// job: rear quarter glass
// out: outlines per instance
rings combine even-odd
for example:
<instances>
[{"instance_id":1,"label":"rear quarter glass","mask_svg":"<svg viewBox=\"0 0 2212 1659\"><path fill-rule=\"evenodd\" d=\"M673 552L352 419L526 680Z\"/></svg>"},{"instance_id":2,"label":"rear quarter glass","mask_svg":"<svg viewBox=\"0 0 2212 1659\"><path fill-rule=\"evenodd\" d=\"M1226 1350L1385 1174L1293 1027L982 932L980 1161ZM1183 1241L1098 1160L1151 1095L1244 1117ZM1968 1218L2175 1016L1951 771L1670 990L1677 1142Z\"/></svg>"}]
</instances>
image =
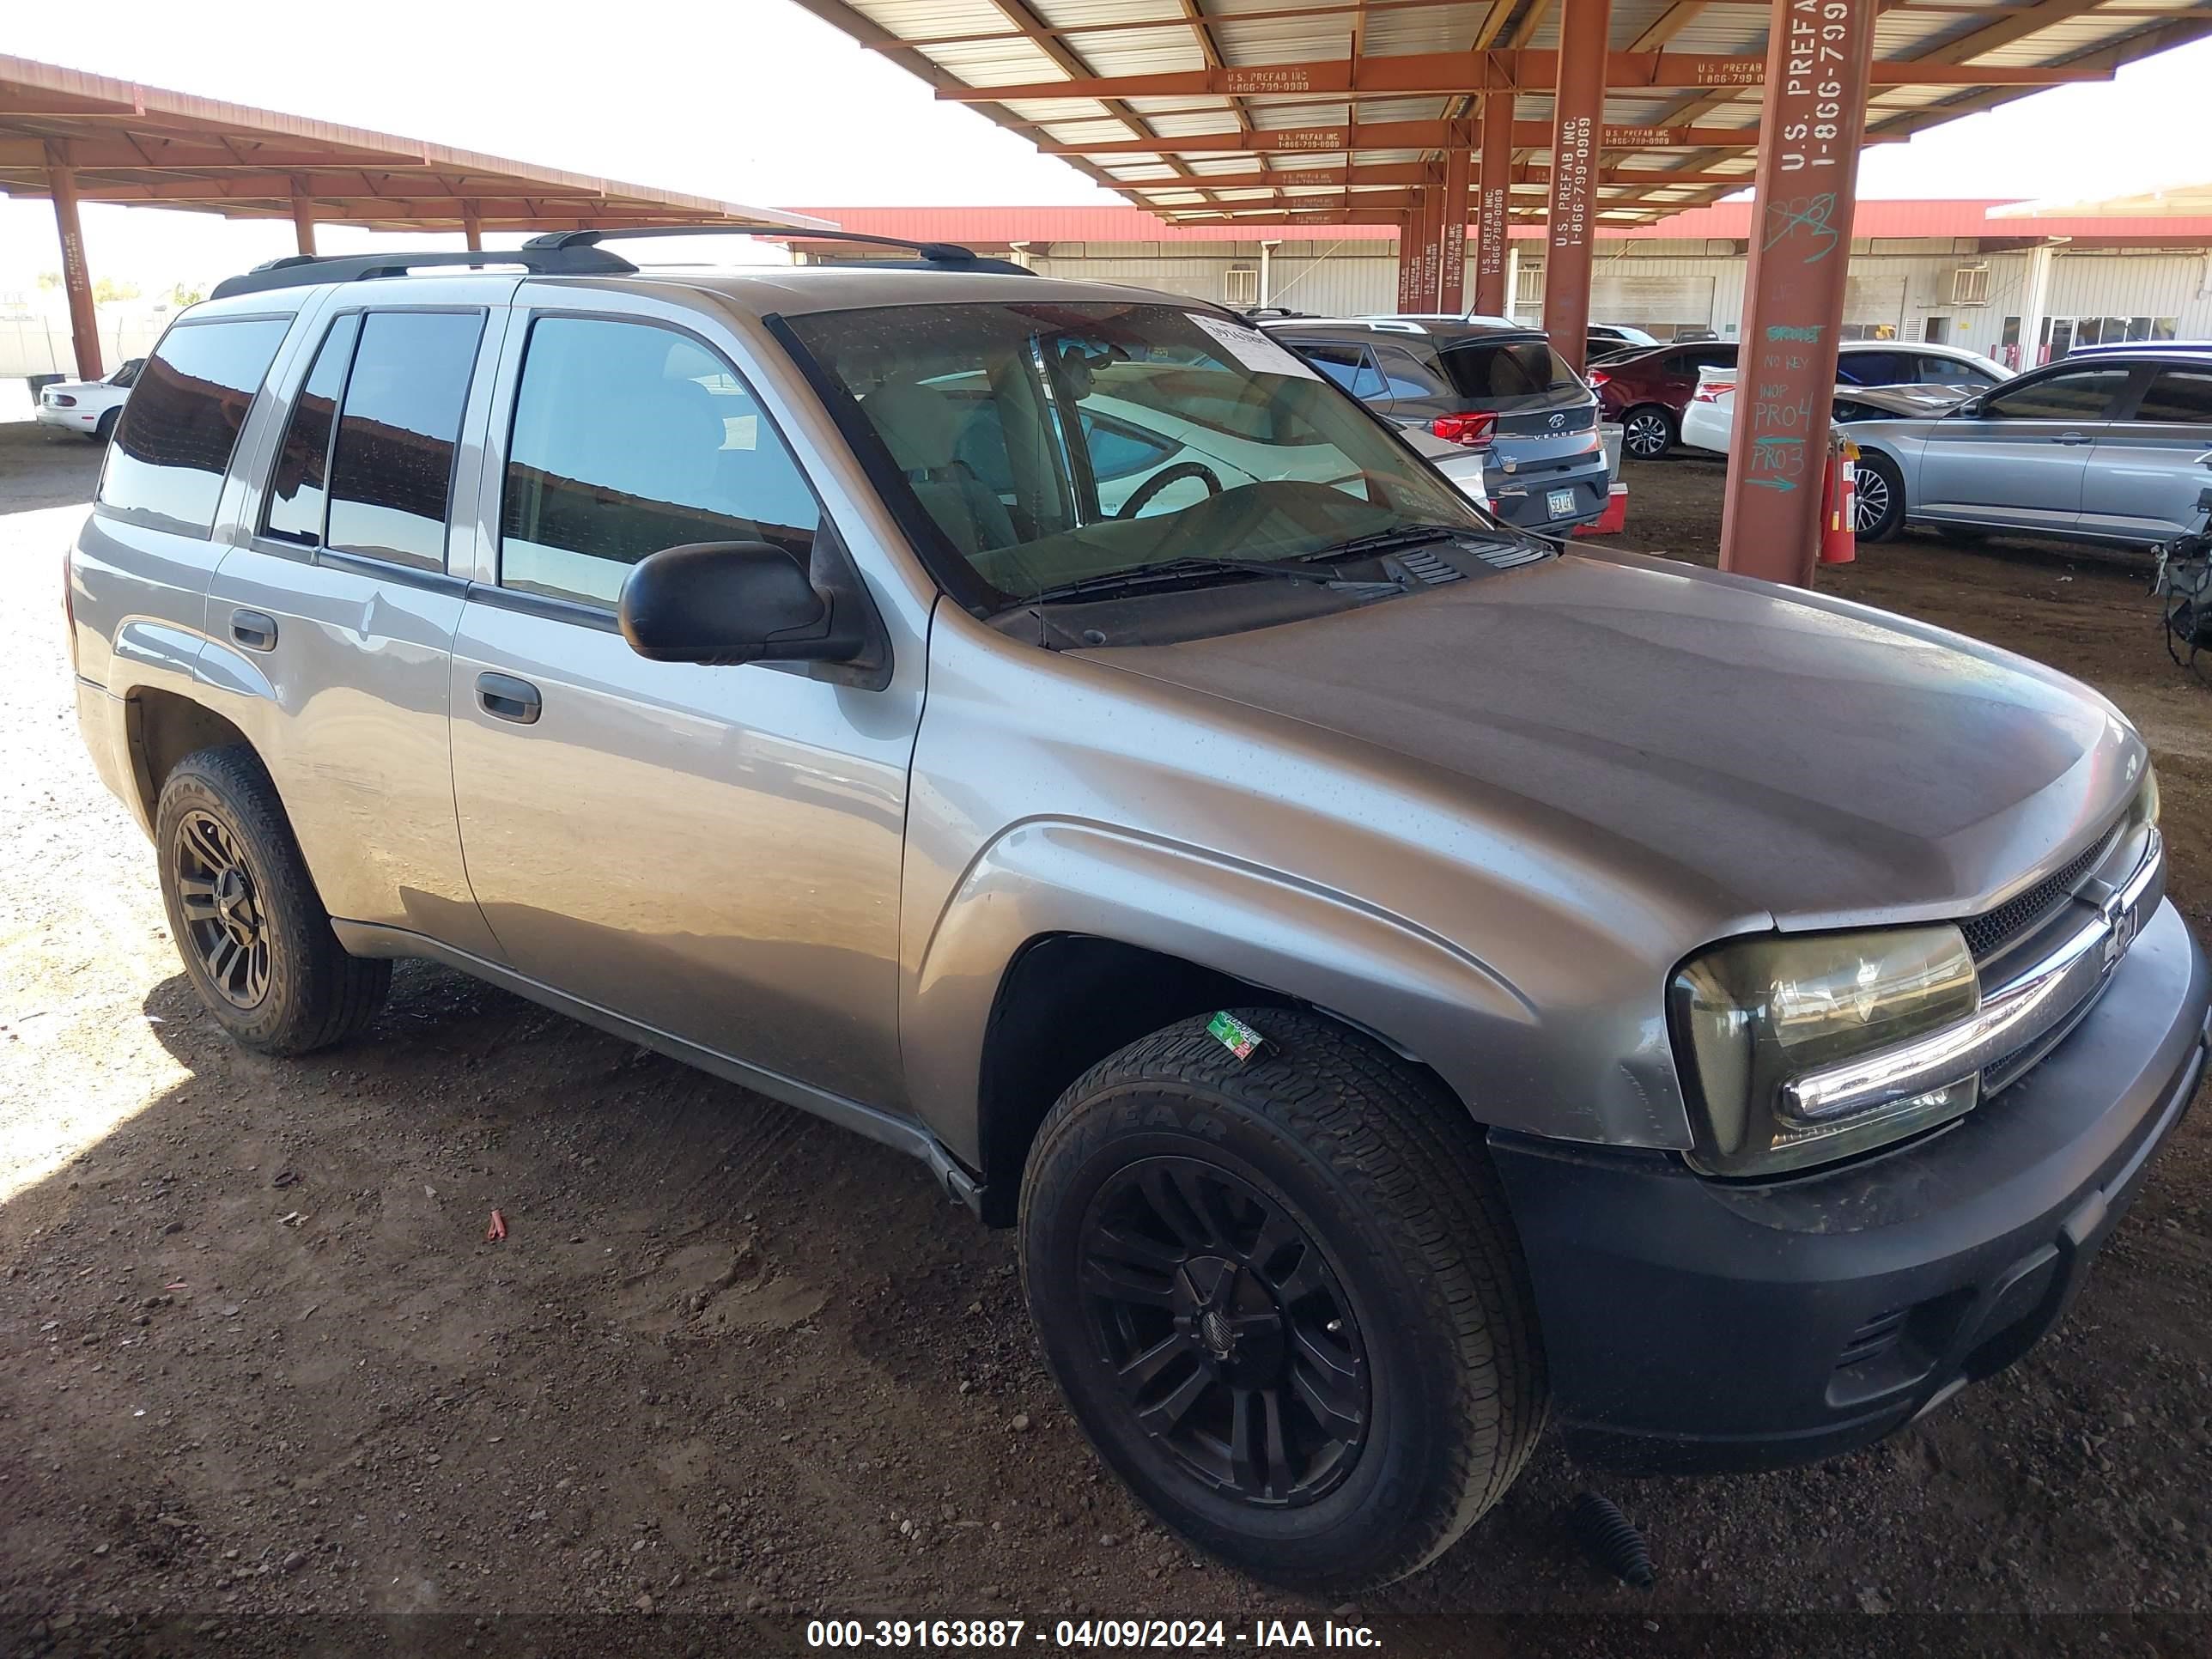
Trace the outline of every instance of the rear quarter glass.
<instances>
[{"instance_id":1,"label":"rear quarter glass","mask_svg":"<svg viewBox=\"0 0 2212 1659\"><path fill-rule=\"evenodd\" d=\"M288 317L180 322L171 328L137 380L111 447L97 497L101 510L148 527L205 538L211 529L226 473L247 412L292 322Z\"/></svg>"}]
</instances>

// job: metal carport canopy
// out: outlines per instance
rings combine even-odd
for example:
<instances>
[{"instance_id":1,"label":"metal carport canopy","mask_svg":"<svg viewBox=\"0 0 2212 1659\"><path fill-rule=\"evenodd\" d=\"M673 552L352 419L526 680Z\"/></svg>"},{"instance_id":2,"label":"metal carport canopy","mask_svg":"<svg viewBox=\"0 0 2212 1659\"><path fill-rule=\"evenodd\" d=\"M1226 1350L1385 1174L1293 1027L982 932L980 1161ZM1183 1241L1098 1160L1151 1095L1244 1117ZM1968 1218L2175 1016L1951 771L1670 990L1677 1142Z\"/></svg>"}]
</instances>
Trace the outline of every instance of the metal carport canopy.
<instances>
[{"instance_id":1,"label":"metal carport canopy","mask_svg":"<svg viewBox=\"0 0 2212 1659\"><path fill-rule=\"evenodd\" d=\"M463 232L475 247L483 231L552 230L678 224L833 228L827 221L576 173L95 76L61 66L0 55L0 195L52 198L56 208L81 374L95 379L100 369L76 204L89 202L191 210L241 218L291 220L301 252L313 252L315 224L334 223L384 231Z\"/></svg>"},{"instance_id":2,"label":"metal carport canopy","mask_svg":"<svg viewBox=\"0 0 2212 1659\"><path fill-rule=\"evenodd\" d=\"M1514 103L1513 216L1541 218L1560 33L1560 6L1541 0L797 0L856 39L1163 217L1285 222L1399 222L1411 171L1478 145L1468 121L1486 90ZM1770 0L1613 0L1595 209L1603 223L1644 222L1753 183ZM2120 65L2212 33L2212 16L2198 0L1890 0L1877 21L1866 119L1869 143L1894 140L2056 83L2107 78Z\"/></svg>"}]
</instances>

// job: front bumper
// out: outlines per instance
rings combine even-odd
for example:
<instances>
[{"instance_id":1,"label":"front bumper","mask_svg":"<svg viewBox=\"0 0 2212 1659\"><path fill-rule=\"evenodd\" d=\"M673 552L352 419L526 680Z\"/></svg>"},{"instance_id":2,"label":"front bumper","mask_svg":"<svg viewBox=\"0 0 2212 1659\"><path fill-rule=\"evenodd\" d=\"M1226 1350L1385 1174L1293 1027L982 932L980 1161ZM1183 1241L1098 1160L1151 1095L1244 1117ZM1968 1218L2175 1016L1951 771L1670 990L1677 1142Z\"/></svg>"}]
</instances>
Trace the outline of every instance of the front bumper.
<instances>
[{"instance_id":1,"label":"front bumper","mask_svg":"<svg viewBox=\"0 0 2212 1659\"><path fill-rule=\"evenodd\" d=\"M1665 1154L1615 1152L1498 1133L1491 1142L1530 1268L1557 1417L1571 1450L1591 1461L1667 1472L1774 1467L1821 1458L1879 1439L1968 1382L2011 1364L2060 1319L2159 1146L2185 1114L2204 1064L2212 972L2179 915L2168 902L2147 922L2090 1015L2027 1075L1929 1139L1829 1172L1759 1187L1705 1179Z\"/></svg>"}]
</instances>

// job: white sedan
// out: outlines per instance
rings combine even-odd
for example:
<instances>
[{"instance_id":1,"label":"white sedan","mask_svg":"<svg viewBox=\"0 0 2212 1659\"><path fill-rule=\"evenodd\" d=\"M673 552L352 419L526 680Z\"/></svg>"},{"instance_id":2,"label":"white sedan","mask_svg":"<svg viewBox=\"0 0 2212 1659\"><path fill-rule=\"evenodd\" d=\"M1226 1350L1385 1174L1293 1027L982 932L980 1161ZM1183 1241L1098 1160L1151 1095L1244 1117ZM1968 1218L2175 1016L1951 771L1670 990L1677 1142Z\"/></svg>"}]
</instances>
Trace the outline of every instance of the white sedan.
<instances>
[{"instance_id":1,"label":"white sedan","mask_svg":"<svg viewBox=\"0 0 2212 1659\"><path fill-rule=\"evenodd\" d=\"M1832 421L1839 425L1856 421L1936 415L1964 400L1968 394L1954 386L1919 385L1875 387L1838 385L1834 391ZM1679 429L1681 444L1726 456L1731 440L1738 372L1735 367L1700 367L1698 386L1681 417Z\"/></svg>"},{"instance_id":2,"label":"white sedan","mask_svg":"<svg viewBox=\"0 0 2212 1659\"><path fill-rule=\"evenodd\" d=\"M93 381L61 381L46 386L40 392L36 410L37 422L80 433L98 441L106 441L112 434L125 403L145 360L136 357L126 362L106 380Z\"/></svg>"}]
</instances>

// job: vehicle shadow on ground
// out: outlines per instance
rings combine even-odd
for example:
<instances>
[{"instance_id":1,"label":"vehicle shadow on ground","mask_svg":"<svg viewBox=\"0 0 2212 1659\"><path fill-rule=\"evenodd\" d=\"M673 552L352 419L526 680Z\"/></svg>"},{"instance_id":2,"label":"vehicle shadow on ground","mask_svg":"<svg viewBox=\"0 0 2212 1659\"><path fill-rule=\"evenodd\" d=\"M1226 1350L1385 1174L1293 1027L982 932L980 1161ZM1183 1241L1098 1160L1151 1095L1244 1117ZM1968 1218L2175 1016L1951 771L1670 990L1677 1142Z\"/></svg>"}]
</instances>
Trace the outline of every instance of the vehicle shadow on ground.
<instances>
[{"instance_id":1,"label":"vehicle shadow on ground","mask_svg":"<svg viewBox=\"0 0 2212 1659\"><path fill-rule=\"evenodd\" d=\"M181 972L153 988L142 1012L186 1076L62 1170L0 1206L0 1327L21 1329L31 1359L4 1370L7 1415L28 1437L0 1525L0 1621L66 1607L356 1613L639 1611L735 1615L778 1651L808 1615L862 1615L1328 1617L1327 1601L1262 1589L1167 1539L1099 1468L1036 1360L1006 1235L987 1232L945 1200L919 1163L441 968L407 962L369 1038L299 1060L272 1060L239 1051L204 1013ZM2055 1534L2003 1510L1966 1518L1948 1459L1991 1454L1939 1428L1814 1469L1713 1482L1589 1476L1547 1443L1505 1500L1435 1567L1356 1608L1401 1651L1461 1652L1478 1628L1525 1648L1524 1618L1614 1620L1647 1651L1705 1641L1711 1613L1830 1609L1854 1621L1933 1579L1949 1607L2013 1608L2046 1552L2109 1549L2090 1496L2103 1474L2084 1459L2047 1491ZM1583 1556L1565 1516L1583 1485L1607 1491L1645 1528L1662 1577L1650 1593L1620 1585ZM1742 1564L1783 1553L1801 1577L1785 1596ZM2002 1378L1980 1391L1985 1410L2021 1390Z\"/></svg>"}]
</instances>

